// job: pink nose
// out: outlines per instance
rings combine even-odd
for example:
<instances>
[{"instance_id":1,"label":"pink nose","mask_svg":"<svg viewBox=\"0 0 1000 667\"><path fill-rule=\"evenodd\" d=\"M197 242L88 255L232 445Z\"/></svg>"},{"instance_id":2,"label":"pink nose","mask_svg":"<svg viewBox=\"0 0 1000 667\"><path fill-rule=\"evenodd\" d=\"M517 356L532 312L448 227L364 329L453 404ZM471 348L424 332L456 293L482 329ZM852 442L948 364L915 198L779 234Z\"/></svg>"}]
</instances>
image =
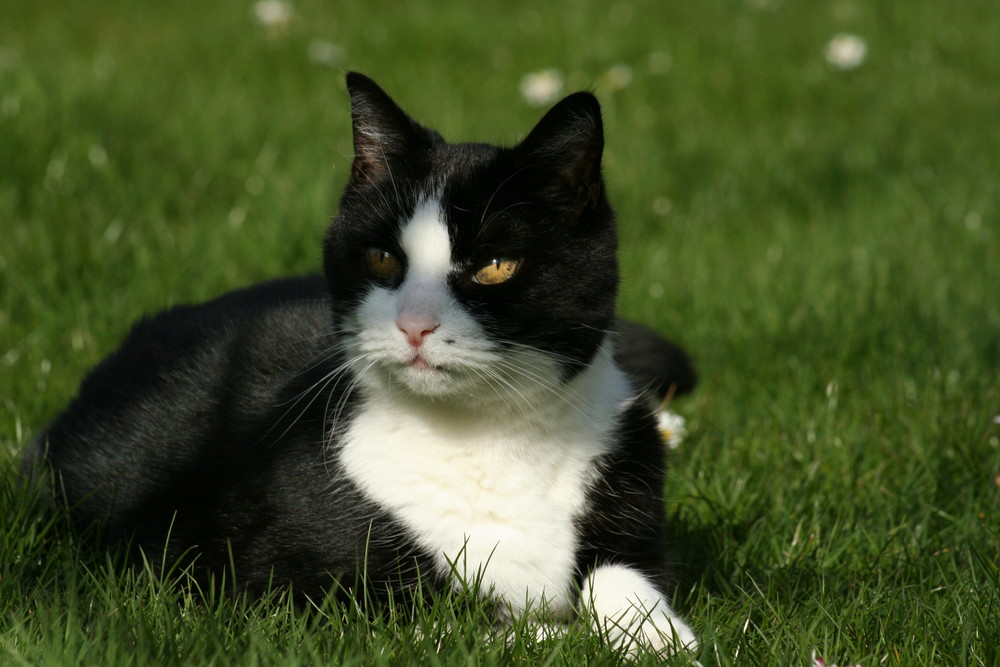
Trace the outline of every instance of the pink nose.
<instances>
[{"instance_id":1,"label":"pink nose","mask_svg":"<svg viewBox=\"0 0 1000 667\"><path fill-rule=\"evenodd\" d=\"M419 347L423 344L425 337L437 329L440 324L438 320L431 315L422 313L404 312L398 316L396 321L397 327L403 332L411 346L415 347Z\"/></svg>"}]
</instances>

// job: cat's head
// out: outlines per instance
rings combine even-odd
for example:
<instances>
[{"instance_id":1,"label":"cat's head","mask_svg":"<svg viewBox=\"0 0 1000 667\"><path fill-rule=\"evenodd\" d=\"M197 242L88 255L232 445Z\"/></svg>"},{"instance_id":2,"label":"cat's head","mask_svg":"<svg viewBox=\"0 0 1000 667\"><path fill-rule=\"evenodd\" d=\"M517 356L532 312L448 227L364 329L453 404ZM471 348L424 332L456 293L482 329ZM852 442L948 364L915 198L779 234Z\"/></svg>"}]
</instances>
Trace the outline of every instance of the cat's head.
<instances>
[{"instance_id":1,"label":"cat's head","mask_svg":"<svg viewBox=\"0 0 1000 667\"><path fill-rule=\"evenodd\" d=\"M449 144L437 133L414 122L371 80L353 72L347 78L353 121L355 154L350 179L324 244L325 271L334 304L334 323L357 377L366 385L436 399L496 398L512 392L526 396L532 388L551 388L574 377L596 354L612 325L618 279L615 226L601 175L603 136L599 104L590 93L572 94L553 107L520 144L508 149L484 144Z\"/></svg>"}]
</instances>

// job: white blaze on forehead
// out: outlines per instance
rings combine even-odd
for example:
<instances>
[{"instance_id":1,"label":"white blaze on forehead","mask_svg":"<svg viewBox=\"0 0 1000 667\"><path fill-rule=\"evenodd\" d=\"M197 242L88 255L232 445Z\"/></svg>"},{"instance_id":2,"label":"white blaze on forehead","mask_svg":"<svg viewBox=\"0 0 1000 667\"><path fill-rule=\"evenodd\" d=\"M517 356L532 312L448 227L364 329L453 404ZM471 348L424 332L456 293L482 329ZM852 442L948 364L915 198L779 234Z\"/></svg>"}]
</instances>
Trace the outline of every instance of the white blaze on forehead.
<instances>
[{"instance_id":1,"label":"white blaze on forehead","mask_svg":"<svg viewBox=\"0 0 1000 667\"><path fill-rule=\"evenodd\" d=\"M443 220L439 200L426 200L417 205L410 221L403 226L401 237L401 246L406 256L408 276L422 282L443 279L451 270L451 245L448 229Z\"/></svg>"}]
</instances>

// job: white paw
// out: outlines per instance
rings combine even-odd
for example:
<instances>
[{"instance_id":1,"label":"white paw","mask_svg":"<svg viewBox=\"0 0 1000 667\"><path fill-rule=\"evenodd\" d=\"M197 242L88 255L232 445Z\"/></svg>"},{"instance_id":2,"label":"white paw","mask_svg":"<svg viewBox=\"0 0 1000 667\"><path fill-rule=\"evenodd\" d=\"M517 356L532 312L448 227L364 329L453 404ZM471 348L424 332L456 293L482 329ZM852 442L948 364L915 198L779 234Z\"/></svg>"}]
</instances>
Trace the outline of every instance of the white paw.
<instances>
[{"instance_id":1,"label":"white paw","mask_svg":"<svg viewBox=\"0 0 1000 667\"><path fill-rule=\"evenodd\" d=\"M653 653L666 657L673 655L683 650L694 651L698 650L698 642L693 632L685 622L674 614L655 611L649 615L643 610L634 608L618 618L605 617L600 629L605 635L609 644L614 647L622 650L631 658L635 658L644 653Z\"/></svg>"},{"instance_id":2,"label":"white paw","mask_svg":"<svg viewBox=\"0 0 1000 667\"><path fill-rule=\"evenodd\" d=\"M590 575L582 591L582 601L589 609L592 626L605 637L610 645L624 650L627 655L634 658L647 651L667 656L683 650L697 651L698 642L691 628L671 610L668 602L640 572L626 566L610 565L598 568Z\"/></svg>"},{"instance_id":3,"label":"white paw","mask_svg":"<svg viewBox=\"0 0 1000 667\"><path fill-rule=\"evenodd\" d=\"M693 632L687 624L677 616L671 613L655 611L640 621L638 628L630 636L631 641L627 651L631 655L638 650L644 649L667 655L671 655L682 650L696 651L698 647L698 642Z\"/></svg>"},{"instance_id":4,"label":"white paw","mask_svg":"<svg viewBox=\"0 0 1000 667\"><path fill-rule=\"evenodd\" d=\"M536 642L542 642L564 638L568 632L568 625L557 623L541 623L533 627Z\"/></svg>"}]
</instances>

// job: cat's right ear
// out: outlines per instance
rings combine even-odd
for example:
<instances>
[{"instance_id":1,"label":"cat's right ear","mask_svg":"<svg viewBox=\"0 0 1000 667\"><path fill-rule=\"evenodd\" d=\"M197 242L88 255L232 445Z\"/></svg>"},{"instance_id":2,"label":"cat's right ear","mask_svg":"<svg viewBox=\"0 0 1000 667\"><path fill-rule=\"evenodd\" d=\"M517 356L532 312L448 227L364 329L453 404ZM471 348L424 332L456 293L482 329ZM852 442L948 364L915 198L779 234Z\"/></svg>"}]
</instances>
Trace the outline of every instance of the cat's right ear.
<instances>
[{"instance_id":1,"label":"cat's right ear","mask_svg":"<svg viewBox=\"0 0 1000 667\"><path fill-rule=\"evenodd\" d=\"M360 185L375 183L391 177L394 166L406 159L420 154L428 148L431 142L431 133L411 119L372 79L355 72L349 72L346 78L348 91L350 95L355 155L351 173L351 181Z\"/></svg>"},{"instance_id":2,"label":"cat's right ear","mask_svg":"<svg viewBox=\"0 0 1000 667\"><path fill-rule=\"evenodd\" d=\"M555 192L568 196L578 216L585 210L596 205L604 199L604 188L601 172L601 159L604 145L603 128L599 103L591 93L577 92L563 99L548 112L515 150L522 165L537 165L545 168Z\"/></svg>"}]
</instances>

